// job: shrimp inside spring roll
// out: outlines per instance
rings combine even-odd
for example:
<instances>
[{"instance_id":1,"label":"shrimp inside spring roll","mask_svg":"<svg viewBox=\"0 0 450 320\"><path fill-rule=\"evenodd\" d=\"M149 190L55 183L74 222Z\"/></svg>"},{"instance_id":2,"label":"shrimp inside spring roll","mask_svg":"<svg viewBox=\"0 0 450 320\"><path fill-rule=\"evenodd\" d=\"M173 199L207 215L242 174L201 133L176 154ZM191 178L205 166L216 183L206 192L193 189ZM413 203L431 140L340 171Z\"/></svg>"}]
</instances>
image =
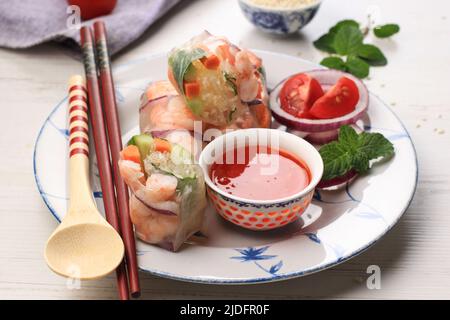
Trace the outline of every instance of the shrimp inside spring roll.
<instances>
[{"instance_id":1,"label":"shrimp inside spring roll","mask_svg":"<svg viewBox=\"0 0 450 320\"><path fill-rule=\"evenodd\" d=\"M173 49L169 56L169 66L168 77L174 87L184 98L188 106L197 117L210 125L220 128L226 128L240 120L242 124L237 127L269 127L271 118L268 106L268 98L264 76L264 70L261 59L250 51L241 49L229 42L226 38L213 36L206 31L181 46Z\"/></svg>"},{"instance_id":2,"label":"shrimp inside spring roll","mask_svg":"<svg viewBox=\"0 0 450 320\"><path fill-rule=\"evenodd\" d=\"M169 250L175 251L179 249L183 242L200 229L202 225L206 203L205 187L203 174L199 166L195 164L191 153L183 147L168 140L154 137L148 134L141 134L133 137L126 148L122 150L119 165L121 175L131 190L130 207L130 217L136 229L137 236L144 241L152 244L156 244Z\"/></svg>"}]
</instances>

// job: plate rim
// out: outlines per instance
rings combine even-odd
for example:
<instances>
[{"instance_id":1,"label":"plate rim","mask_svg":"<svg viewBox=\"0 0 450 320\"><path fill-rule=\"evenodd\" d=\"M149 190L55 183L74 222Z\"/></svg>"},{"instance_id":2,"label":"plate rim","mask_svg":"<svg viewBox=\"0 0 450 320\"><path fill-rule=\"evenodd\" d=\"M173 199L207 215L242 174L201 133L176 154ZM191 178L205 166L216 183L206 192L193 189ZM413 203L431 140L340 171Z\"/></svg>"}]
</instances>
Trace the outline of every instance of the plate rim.
<instances>
[{"instance_id":1,"label":"plate rim","mask_svg":"<svg viewBox=\"0 0 450 320\"><path fill-rule=\"evenodd\" d=\"M338 259L318 267L313 267L298 271L264 277L240 279L238 278L221 278L182 276L167 272L147 269L138 265L139 270L154 275L174 280L194 283L211 284L236 285L245 284L255 284L273 282L292 279L316 273L344 263L364 252L370 248L387 234L398 222L403 216L411 204L417 189L419 170L417 154L416 148L410 134L398 115L377 95L369 91L369 94L375 98L397 119L404 131L411 145L414 157L415 174L414 185L410 197L398 216L392 223L385 228L384 232L363 247L349 254ZM40 195L48 209L55 219L59 222L61 221L46 195L40 182L40 179L37 171L36 160L38 145L44 130L52 116L67 99L67 95L58 102L45 119L39 130L34 144L33 155L33 172L37 188ZM120 72L121 68L134 64L154 59L167 55L166 51L134 58L116 66L116 72ZM296 60L309 64L313 64L317 67L322 67L315 63L302 58L287 54L274 51L251 49L252 51L259 52L270 55L277 55Z\"/></svg>"}]
</instances>

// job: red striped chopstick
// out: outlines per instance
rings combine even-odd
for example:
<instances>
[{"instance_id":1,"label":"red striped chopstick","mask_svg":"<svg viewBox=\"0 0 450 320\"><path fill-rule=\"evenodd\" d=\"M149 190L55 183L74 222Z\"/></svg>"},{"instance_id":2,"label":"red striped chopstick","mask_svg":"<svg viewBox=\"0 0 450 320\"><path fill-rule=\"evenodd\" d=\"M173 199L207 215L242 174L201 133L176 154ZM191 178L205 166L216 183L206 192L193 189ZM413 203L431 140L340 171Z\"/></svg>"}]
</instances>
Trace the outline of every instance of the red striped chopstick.
<instances>
[{"instance_id":1,"label":"red striped chopstick","mask_svg":"<svg viewBox=\"0 0 450 320\"><path fill-rule=\"evenodd\" d=\"M94 33L99 73L100 77L103 101L103 108L106 119L108 133L108 137L111 154L114 177L114 181L116 189L119 215L119 220L122 232L123 242L124 240L129 283L131 294L134 298L140 296L140 290L136 252L135 241L133 229L129 214L129 200L127 187L120 174L118 164L119 158L119 154L122 148L121 133L117 110L115 93L107 45L107 38L106 29L103 21L96 21L94 24Z\"/></svg>"},{"instance_id":2,"label":"red striped chopstick","mask_svg":"<svg viewBox=\"0 0 450 320\"><path fill-rule=\"evenodd\" d=\"M96 156L99 172L106 218L109 223L121 234L118 219L116 207L114 186L112 180L108 143L106 137L106 132L103 117L99 86L97 76L94 49L92 37L89 27L81 27L80 33L83 56L83 61L85 70L88 93L89 101L89 112L92 125ZM125 300L129 299L129 295L125 263L123 260L116 271L119 294L120 299Z\"/></svg>"}]
</instances>

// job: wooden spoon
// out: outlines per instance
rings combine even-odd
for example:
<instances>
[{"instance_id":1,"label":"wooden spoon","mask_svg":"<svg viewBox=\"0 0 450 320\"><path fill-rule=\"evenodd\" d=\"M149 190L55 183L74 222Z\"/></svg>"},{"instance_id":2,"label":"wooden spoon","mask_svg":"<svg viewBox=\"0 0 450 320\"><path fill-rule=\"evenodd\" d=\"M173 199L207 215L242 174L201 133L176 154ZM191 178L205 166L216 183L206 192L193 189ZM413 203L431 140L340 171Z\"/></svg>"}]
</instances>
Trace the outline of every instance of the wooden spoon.
<instances>
[{"instance_id":1,"label":"wooden spoon","mask_svg":"<svg viewBox=\"0 0 450 320\"><path fill-rule=\"evenodd\" d=\"M97 209L93 198L89 180L89 163L87 97L86 89L83 77L77 75L70 78L69 84L70 152L70 204L69 209L63 220L47 241L45 252L45 258L48 265L53 271L63 276L80 279L95 279L106 275L114 270L123 259L124 247L121 237L107 222L101 215Z\"/></svg>"}]
</instances>

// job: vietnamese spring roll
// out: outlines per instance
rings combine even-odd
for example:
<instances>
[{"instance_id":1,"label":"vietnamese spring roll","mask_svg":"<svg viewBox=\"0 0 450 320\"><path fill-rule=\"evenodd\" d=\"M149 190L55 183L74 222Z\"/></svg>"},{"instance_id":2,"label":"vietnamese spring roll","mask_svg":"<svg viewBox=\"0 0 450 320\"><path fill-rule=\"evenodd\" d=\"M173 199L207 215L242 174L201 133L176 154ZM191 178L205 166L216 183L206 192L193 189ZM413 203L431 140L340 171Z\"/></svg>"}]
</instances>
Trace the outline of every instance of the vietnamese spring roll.
<instances>
[{"instance_id":1,"label":"vietnamese spring roll","mask_svg":"<svg viewBox=\"0 0 450 320\"><path fill-rule=\"evenodd\" d=\"M169 64L168 76L173 86L184 98L187 105L195 115L209 125L219 128L234 127L238 128L253 127L269 127L271 119L270 112L268 108L268 96L265 84L264 71L261 59L248 50L241 49L229 42L226 38L214 36L205 31L181 46L173 49L169 55Z\"/></svg>"},{"instance_id":2,"label":"vietnamese spring roll","mask_svg":"<svg viewBox=\"0 0 450 320\"><path fill-rule=\"evenodd\" d=\"M154 136L167 139L182 146L189 151L197 158L201 150L201 137L195 138L194 135L196 117L187 106L184 100L173 87L170 82L161 80L151 83L147 88L141 97L140 116L140 131L144 133L148 133Z\"/></svg>"},{"instance_id":3,"label":"vietnamese spring roll","mask_svg":"<svg viewBox=\"0 0 450 320\"><path fill-rule=\"evenodd\" d=\"M199 166L195 164L191 153L180 145L165 139L157 138L149 134L141 134L133 137L128 144L122 151L119 163L120 173L131 191L130 204L130 216L135 228L137 236L143 241L160 246L171 251L177 251L184 242L192 235L201 229L206 203L205 187L203 174Z\"/></svg>"}]
</instances>

